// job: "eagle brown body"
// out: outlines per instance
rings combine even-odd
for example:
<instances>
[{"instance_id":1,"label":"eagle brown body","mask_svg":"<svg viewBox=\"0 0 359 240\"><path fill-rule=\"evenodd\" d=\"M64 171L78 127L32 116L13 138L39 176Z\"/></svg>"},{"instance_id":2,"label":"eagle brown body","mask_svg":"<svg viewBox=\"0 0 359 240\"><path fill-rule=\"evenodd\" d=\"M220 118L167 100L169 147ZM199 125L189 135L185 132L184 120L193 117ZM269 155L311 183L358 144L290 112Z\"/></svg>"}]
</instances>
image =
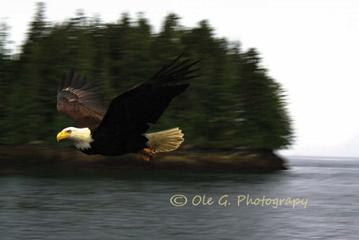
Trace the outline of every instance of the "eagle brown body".
<instances>
[{"instance_id":1,"label":"eagle brown body","mask_svg":"<svg viewBox=\"0 0 359 240\"><path fill-rule=\"evenodd\" d=\"M185 91L190 84L184 82L197 76L193 74L199 69L190 69L198 62L192 62L188 60L180 61L180 56L171 63L165 66L148 80L126 91L112 100L107 110L99 99L96 88L89 84L86 79L72 70L63 79L60 83L57 96L57 110L72 118L78 128L67 128L58 134L58 140L69 138L73 140L76 146L83 152L88 154L117 155L126 153L143 151L145 154L145 158L151 157L154 153L162 151L171 151L179 147L183 140L183 135L180 129L176 128L156 133L146 133L150 126L149 124L155 124L168 106L173 98Z\"/></svg>"}]
</instances>

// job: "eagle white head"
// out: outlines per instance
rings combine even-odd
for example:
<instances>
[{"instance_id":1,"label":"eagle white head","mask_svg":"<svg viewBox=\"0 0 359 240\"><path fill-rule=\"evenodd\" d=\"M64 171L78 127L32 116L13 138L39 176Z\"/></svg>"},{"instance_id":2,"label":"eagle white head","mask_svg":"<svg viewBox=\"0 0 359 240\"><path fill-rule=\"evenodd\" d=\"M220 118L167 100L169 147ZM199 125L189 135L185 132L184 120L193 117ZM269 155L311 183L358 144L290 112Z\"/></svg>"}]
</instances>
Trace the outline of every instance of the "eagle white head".
<instances>
[{"instance_id":1,"label":"eagle white head","mask_svg":"<svg viewBox=\"0 0 359 240\"><path fill-rule=\"evenodd\" d=\"M67 127L58 133L56 138L58 142L67 139L72 140L76 148L83 150L87 149L91 147L90 143L94 141L91 135L91 131L89 128L85 128Z\"/></svg>"}]
</instances>

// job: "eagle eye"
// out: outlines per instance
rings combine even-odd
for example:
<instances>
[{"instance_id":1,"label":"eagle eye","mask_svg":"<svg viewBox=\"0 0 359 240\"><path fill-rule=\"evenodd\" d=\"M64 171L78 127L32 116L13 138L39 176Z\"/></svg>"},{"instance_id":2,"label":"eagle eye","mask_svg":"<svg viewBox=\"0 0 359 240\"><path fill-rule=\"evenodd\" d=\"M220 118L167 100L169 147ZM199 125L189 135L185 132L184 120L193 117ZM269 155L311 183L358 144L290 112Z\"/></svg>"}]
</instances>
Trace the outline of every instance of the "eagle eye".
<instances>
[{"instance_id":1,"label":"eagle eye","mask_svg":"<svg viewBox=\"0 0 359 240\"><path fill-rule=\"evenodd\" d=\"M72 132L72 130L66 130L66 134L67 133L71 134Z\"/></svg>"}]
</instances>

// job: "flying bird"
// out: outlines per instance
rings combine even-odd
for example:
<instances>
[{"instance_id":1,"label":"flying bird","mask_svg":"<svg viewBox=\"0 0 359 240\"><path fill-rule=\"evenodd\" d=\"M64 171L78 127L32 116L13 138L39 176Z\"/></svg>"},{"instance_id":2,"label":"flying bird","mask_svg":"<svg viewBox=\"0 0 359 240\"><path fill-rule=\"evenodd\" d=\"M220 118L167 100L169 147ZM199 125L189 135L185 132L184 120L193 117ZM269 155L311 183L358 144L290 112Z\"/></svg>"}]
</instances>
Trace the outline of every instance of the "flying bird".
<instances>
[{"instance_id":1,"label":"flying bird","mask_svg":"<svg viewBox=\"0 0 359 240\"><path fill-rule=\"evenodd\" d=\"M76 148L86 154L99 154L109 156L114 156L129 153L141 153L144 160L149 161L158 153L163 152L169 152L177 149L184 140L182 131L179 127L157 132L147 133L150 125L156 123L170 103L172 99L186 90L189 86L188 80L197 77L196 73L199 69L194 67L199 61L181 60L181 55L169 64L163 67L149 79L124 92L112 100L107 110L99 100L95 87L87 81L84 77L72 70L60 81L57 96L57 109L71 118L77 127L66 127L57 134L57 142L67 139L71 140Z\"/></svg>"}]
</instances>

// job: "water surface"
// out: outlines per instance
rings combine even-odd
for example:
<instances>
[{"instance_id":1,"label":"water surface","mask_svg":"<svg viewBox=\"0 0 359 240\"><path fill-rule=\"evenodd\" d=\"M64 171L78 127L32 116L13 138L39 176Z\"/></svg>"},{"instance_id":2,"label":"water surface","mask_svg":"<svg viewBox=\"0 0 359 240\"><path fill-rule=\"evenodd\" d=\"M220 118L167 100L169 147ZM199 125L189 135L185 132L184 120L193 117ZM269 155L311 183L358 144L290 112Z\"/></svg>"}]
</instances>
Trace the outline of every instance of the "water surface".
<instances>
[{"instance_id":1,"label":"water surface","mask_svg":"<svg viewBox=\"0 0 359 240\"><path fill-rule=\"evenodd\" d=\"M54 174L50 171L37 174L8 174L0 176L0 227L1 239L186 239L357 239L359 220L359 161L344 159L290 159L290 170L271 173L246 174L232 173L208 173L173 171L142 171L138 173L134 171L125 173L113 171L109 173L63 174ZM308 199L308 207L301 206L277 206L269 205L247 206L243 201L239 207L235 197L248 194L252 198L295 198ZM223 206L218 204L193 206L192 200L196 195L210 197L216 200L226 194L231 205ZM187 197L187 205L180 207L174 207L169 200L175 194L181 194Z\"/></svg>"}]
</instances>

